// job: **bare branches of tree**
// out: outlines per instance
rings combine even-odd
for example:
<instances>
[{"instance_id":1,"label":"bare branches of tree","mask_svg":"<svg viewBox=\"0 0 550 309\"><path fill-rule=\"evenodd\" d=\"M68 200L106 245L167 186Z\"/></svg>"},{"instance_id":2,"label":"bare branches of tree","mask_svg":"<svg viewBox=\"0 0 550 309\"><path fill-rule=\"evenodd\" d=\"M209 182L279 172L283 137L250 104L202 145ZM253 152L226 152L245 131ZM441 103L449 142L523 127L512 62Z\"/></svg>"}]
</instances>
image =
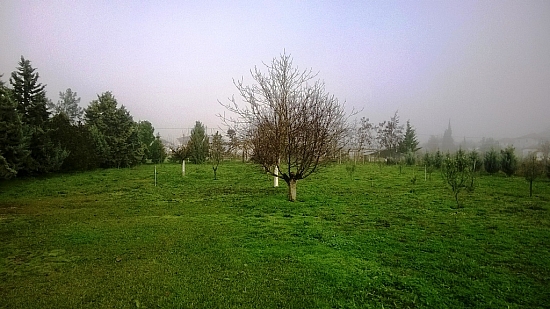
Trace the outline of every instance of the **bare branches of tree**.
<instances>
[{"instance_id":1,"label":"bare branches of tree","mask_svg":"<svg viewBox=\"0 0 550 309\"><path fill-rule=\"evenodd\" d=\"M319 166L328 161L340 148L342 139L347 131L347 117L343 107L335 97L327 93L323 82L312 80L317 76L310 70L302 71L292 66L292 58L284 53L280 58L275 58L270 65L265 64L268 74L263 73L256 67L251 72L252 77L256 83L252 85L244 85L243 80L234 82L245 104L244 108L239 106L233 97L228 104L221 104L235 114L237 118L224 119L234 130L238 131L240 137L249 141L253 151L253 159L269 173L285 180L289 187L289 200L294 201L296 197L296 181L308 177L317 170ZM277 176L273 173L275 165L280 172Z\"/></svg>"},{"instance_id":2,"label":"bare branches of tree","mask_svg":"<svg viewBox=\"0 0 550 309\"><path fill-rule=\"evenodd\" d=\"M398 111L396 111L393 117L391 117L389 121L385 121L379 124L377 128L377 140L389 153L391 158L393 158L393 154L397 153L399 145L403 139L403 132L404 128L403 125L399 125L399 120Z\"/></svg>"}]
</instances>

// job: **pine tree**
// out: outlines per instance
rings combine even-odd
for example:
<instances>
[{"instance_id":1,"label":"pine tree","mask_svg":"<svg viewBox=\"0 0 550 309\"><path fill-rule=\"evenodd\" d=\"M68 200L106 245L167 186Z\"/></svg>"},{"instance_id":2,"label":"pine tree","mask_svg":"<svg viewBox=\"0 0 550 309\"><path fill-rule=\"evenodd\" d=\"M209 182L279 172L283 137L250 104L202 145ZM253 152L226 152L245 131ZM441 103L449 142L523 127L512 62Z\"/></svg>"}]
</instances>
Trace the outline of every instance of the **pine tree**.
<instances>
[{"instance_id":1,"label":"pine tree","mask_svg":"<svg viewBox=\"0 0 550 309\"><path fill-rule=\"evenodd\" d=\"M149 148L150 160L151 158L152 162L158 164L158 163L162 163L165 161L167 154L166 155L166 150L160 138L160 135L157 135L155 139Z\"/></svg>"},{"instance_id":2,"label":"pine tree","mask_svg":"<svg viewBox=\"0 0 550 309\"><path fill-rule=\"evenodd\" d=\"M410 120L407 120L405 132L405 134L399 146L399 152L405 154L410 152L414 153L420 149L422 149L418 147L419 143L417 139L415 130L410 124Z\"/></svg>"},{"instance_id":3,"label":"pine tree","mask_svg":"<svg viewBox=\"0 0 550 309\"><path fill-rule=\"evenodd\" d=\"M192 129L190 139L187 146L190 161L196 164L200 164L204 163L209 152L209 139L206 133L206 129L203 124L199 121L197 121L194 128Z\"/></svg>"},{"instance_id":4,"label":"pine tree","mask_svg":"<svg viewBox=\"0 0 550 309\"><path fill-rule=\"evenodd\" d=\"M47 105L48 101L46 97L45 86L38 82L39 75L31 65L30 61L25 59L22 55L17 71L12 72L10 80L12 87L13 99L18 103L17 108L21 116L24 124L37 127L43 127L44 123L48 120L49 114L47 110Z\"/></svg>"},{"instance_id":5,"label":"pine tree","mask_svg":"<svg viewBox=\"0 0 550 309\"><path fill-rule=\"evenodd\" d=\"M17 105L17 109L21 117L23 128L23 133L25 137L29 141L28 148L30 155L23 166L22 171L28 174L52 172L59 169L68 153L60 147L52 142L51 137L52 132L48 128L48 123L49 113L47 110L47 105L49 101L46 96L45 86L38 82L39 75L31 65L30 61L21 57L17 71L12 72L10 82L13 88L12 91L13 98Z\"/></svg>"},{"instance_id":6,"label":"pine tree","mask_svg":"<svg viewBox=\"0 0 550 309\"><path fill-rule=\"evenodd\" d=\"M13 178L21 168L26 159L29 155L27 148L26 142L23 135L23 126L19 115L17 111L17 106L11 98L9 94L9 90L5 88L4 84L0 79L0 161L0 178Z\"/></svg>"}]
</instances>

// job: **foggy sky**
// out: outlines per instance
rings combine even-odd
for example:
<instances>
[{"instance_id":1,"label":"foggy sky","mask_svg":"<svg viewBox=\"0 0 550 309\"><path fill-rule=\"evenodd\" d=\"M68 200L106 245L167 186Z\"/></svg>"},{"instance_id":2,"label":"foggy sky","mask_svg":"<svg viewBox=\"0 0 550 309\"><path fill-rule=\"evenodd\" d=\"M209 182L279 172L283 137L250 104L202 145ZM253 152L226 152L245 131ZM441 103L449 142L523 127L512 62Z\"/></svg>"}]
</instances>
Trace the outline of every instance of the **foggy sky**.
<instances>
[{"instance_id":1,"label":"foggy sky","mask_svg":"<svg viewBox=\"0 0 550 309\"><path fill-rule=\"evenodd\" d=\"M220 127L220 120L214 115L225 112L218 102L238 94L231 80L242 78L250 83L250 69L268 62L285 51L293 57L295 65L302 69L312 68L326 84L326 90L346 104L347 109L363 110L357 117L367 116L376 123L389 119L397 109L402 122L409 119L423 141L431 135L442 135L450 119L455 139L489 137L515 137L550 128L550 1L351 1L347 2L243 1L6 1L0 1L0 74L6 83L22 55L39 71L41 83L47 84L48 97L57 103L59 92L70 88L82 98L80 106L85 107L102 92L112 91L119 103L125 105L136 121L149 120L155 128L190 128L198 119L211 128ZM166 139L181 136L181 130L158 130Z\"/></svg>"}]
</instances>

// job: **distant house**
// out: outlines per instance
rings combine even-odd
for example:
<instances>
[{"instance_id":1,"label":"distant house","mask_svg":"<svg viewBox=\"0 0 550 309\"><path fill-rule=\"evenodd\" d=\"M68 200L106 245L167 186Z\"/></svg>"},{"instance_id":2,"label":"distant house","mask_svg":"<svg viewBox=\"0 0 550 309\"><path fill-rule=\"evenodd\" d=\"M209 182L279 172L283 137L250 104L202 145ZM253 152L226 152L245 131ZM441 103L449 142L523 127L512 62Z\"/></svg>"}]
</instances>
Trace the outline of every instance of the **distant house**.
<instances>
[{"instance_id":1,"label":"distant house","mask_svg":"<svg viewBox=\"0 0 550 309\"><path fill-rule=\"evenodd\" d=\"M509 146L512 145L517 149L519 149L536 148L539 143L543 140L537 137L536 134L530 134L521 137L515 138L506 138L499 140L500 145L504 148Z\"/></svg>"},{"instance_id":2,"label":"distant house","mask_svg":"<svg viewBox=\"0 0 550 309\"><path fill-rule=\"evenodd\" d=\"M534 133L526 135L516 138L506 138L499 140L500 145L504 147L513 146L517 154L525 157L531 154L536 153L537 159L542 160L544 154L540 151L539 146L544 141L550 140L550 136L547 136L547 134L541 134Z\"/></svg>"},{"instance_id":3,"label":"distant house","mask_svg":"<svg viewBox=\"0 0 550 309\"><path fill-rule=\"evenodd\" d=\"M541 151L537 148L525 148L523 149L522 150L522 157L524 158L531 155L535 154L537 161L541 161L544 159L544 155L542 151Z\"/></svg>"}]
</instances>

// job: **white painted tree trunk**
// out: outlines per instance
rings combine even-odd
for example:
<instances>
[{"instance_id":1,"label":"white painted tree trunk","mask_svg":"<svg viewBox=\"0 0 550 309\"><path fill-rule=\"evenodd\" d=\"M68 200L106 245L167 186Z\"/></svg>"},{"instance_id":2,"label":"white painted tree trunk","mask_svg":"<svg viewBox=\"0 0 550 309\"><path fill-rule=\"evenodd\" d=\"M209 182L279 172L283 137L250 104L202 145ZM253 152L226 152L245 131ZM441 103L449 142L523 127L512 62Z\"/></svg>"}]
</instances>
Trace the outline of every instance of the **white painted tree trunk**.
<instances>
[{"instance_id":1,"label":"white painted tree trunk","mask_svg":"<svg viewBox=\"0 0 550 309\"><path fill-rule=\"evenodd\" d=\"M185 176L185 159L183 159L182 162L182 176Z\"/></svg>"},{"instance_id":2,"label":"white painted tree trunk","mask_svg":"<svg viewBox=\"0 0 550 309\"><path fill-rule=\"evenodd\" d=\"M274 176L274 187L278 187L279 185L278 180L280 179L277 177L278 173L278 168L279 167L275 166L274 170L274 174L277 176Z\"/></svg>"},{"instance_id":3,"label":"white painted tree trunk","mask_svg":"<svg viewBox=\"0 0 550 309\"><path fill-rule=\"evenodd\" d=\"M289 183L289 201L293 201L292 202L296 201L296 181L295 179L291 179Z\"/></svg>"}]
</instances>

